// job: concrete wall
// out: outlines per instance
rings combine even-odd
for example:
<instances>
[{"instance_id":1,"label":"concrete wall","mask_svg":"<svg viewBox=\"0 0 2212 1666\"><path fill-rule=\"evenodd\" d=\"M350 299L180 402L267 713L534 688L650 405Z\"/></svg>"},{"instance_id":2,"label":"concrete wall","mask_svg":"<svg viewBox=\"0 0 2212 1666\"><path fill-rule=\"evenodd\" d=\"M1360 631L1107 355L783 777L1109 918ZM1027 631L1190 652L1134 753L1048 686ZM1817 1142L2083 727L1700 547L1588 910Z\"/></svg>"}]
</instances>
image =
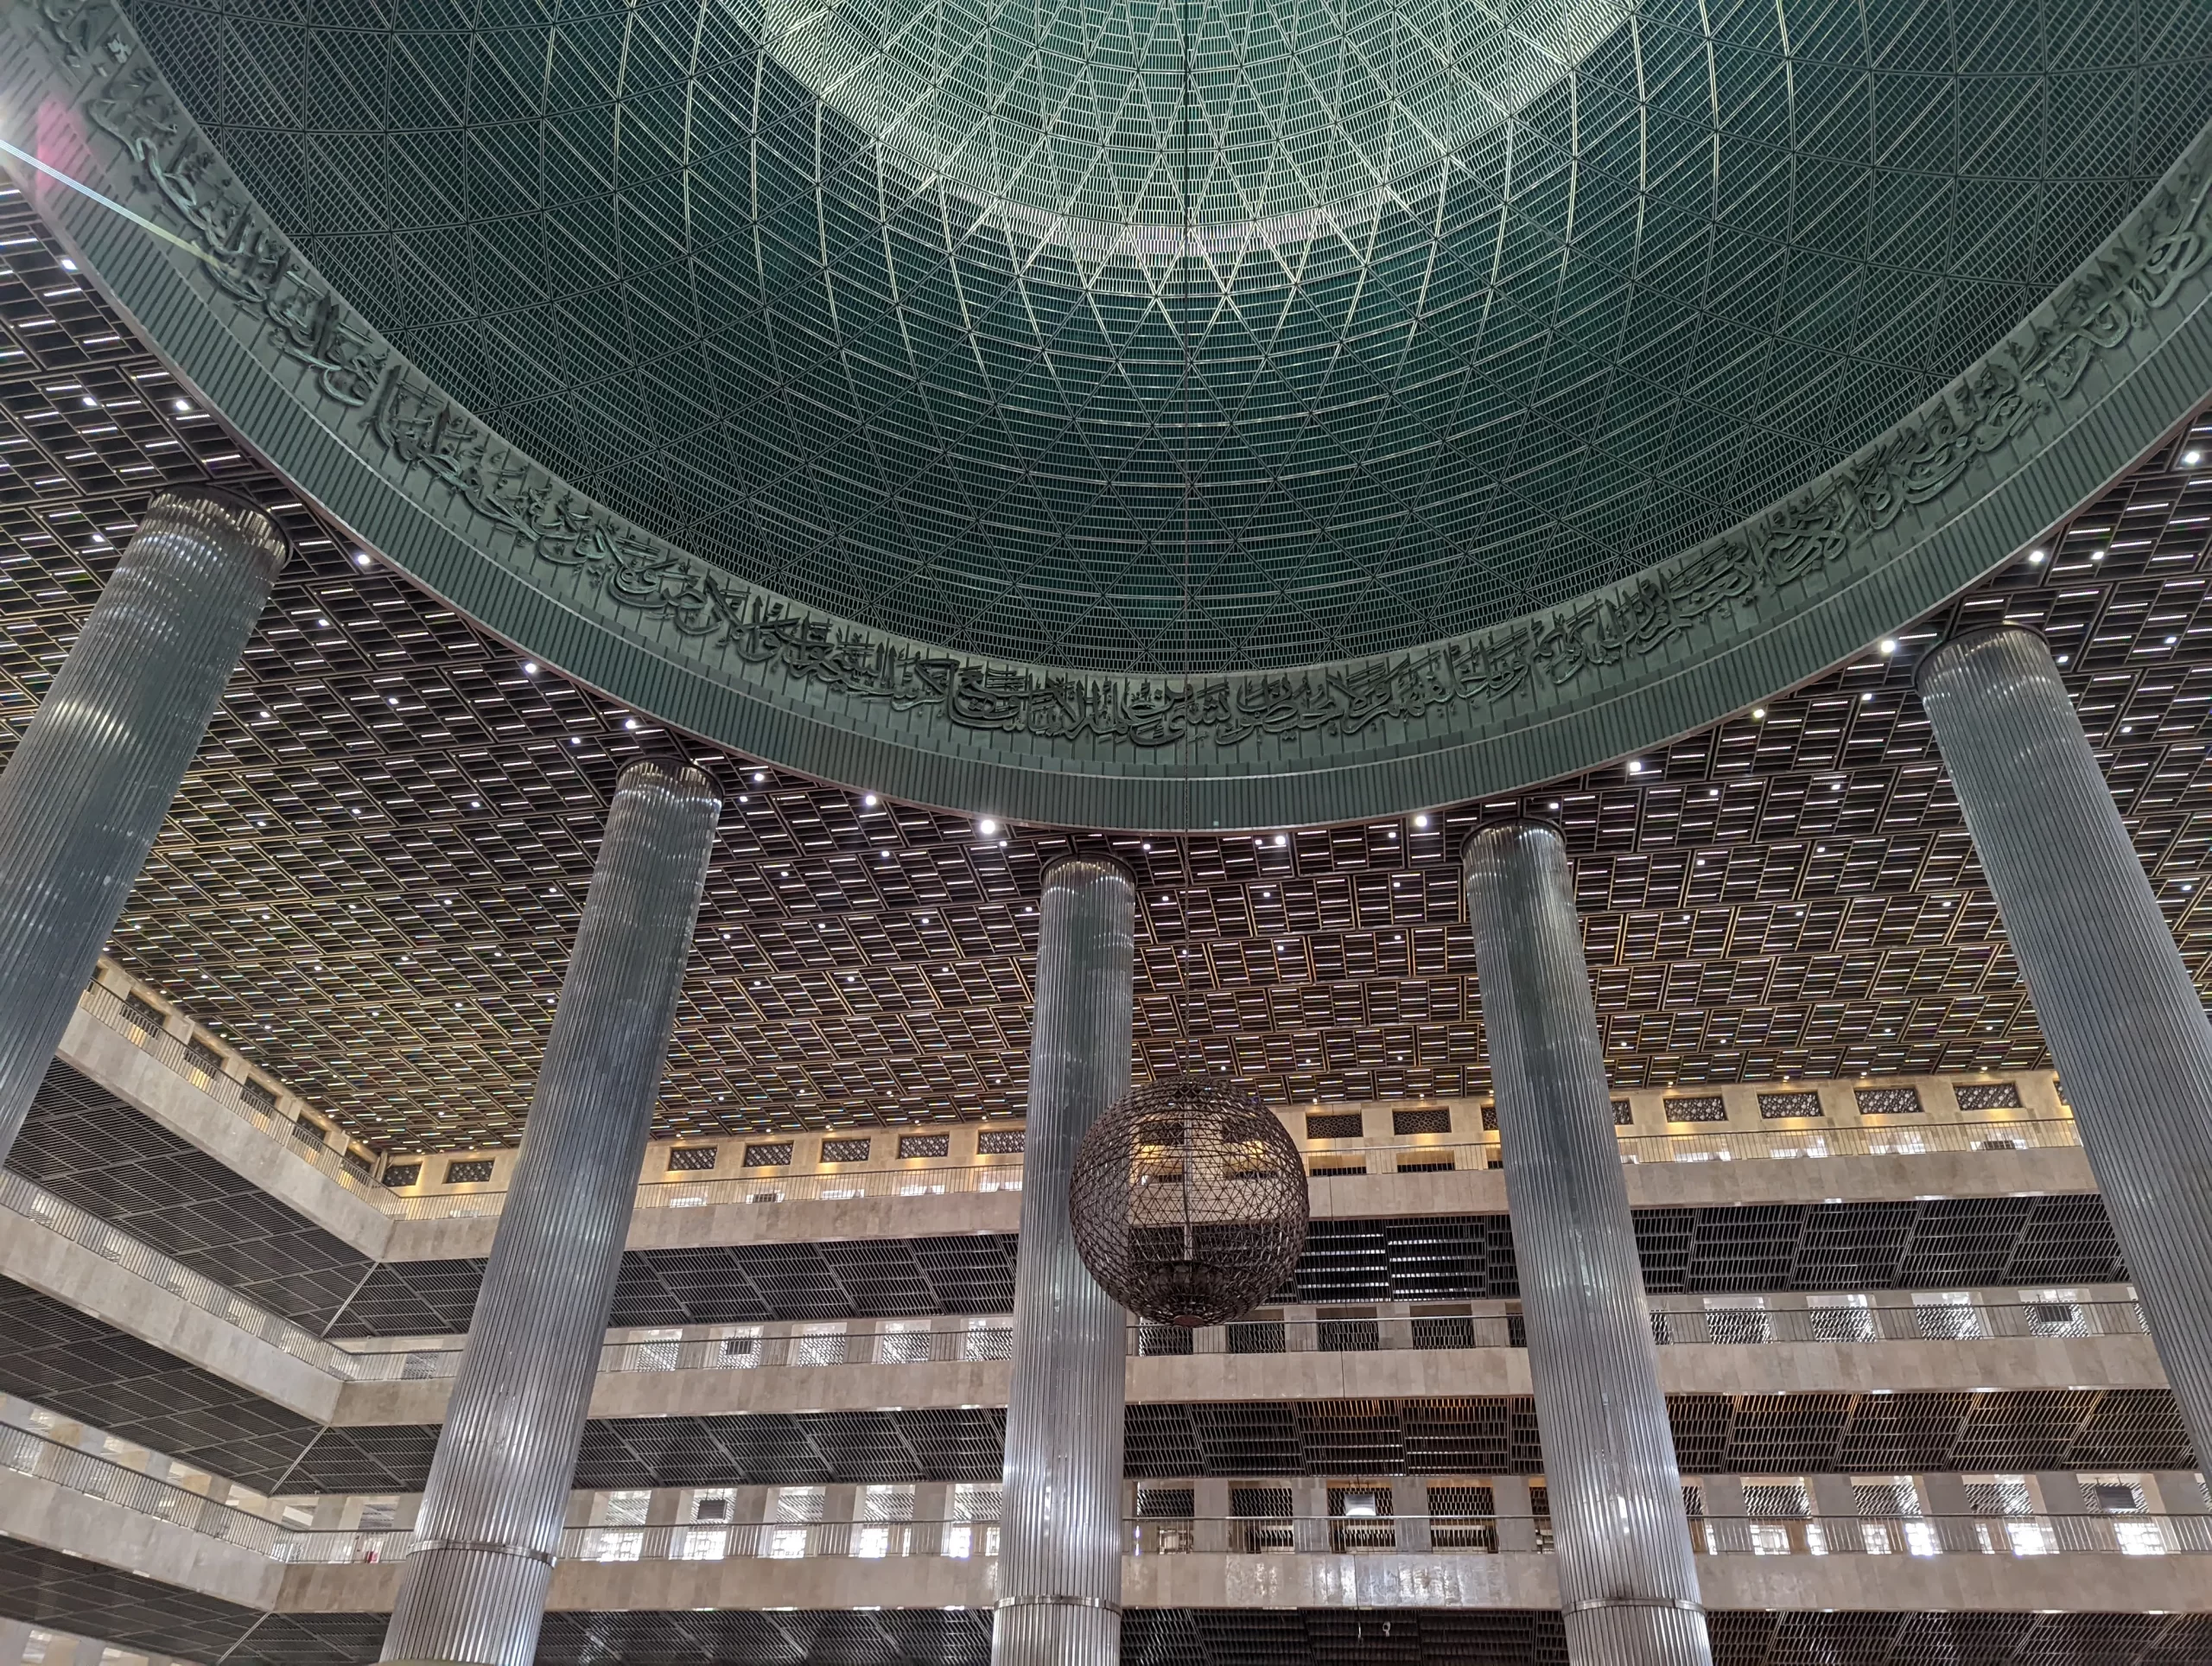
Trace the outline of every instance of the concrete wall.
<instances>
[{"instance_id":1,"label":"concrete wall","mask_svg":"<svg viewBox=\"0 0 2212 1666\"><path fill-rule=\"evenodd\" d=\"M295 1412L319 1421L327 1420L340 1404L340 1380L22 1215L0 1208L0 1274Z\"/></svg>"},{"instance_id":2,"label":"concrete wall","mask_svg":"<svg viewBox=\"0 0 2212 1666\"><path fill-rule=\"evenodd\" d=\"M194 1146L365 1256L383 1259L389 1250L394 1218L289 1150L287 1141L271 1136L80 1007L73 1014L56 1056L182 1140Z\"/></svg>"},{"instance_id":3,"label":"concrete wall","mask_svg":"<svg viewBox=\"0 0 2212 1666\"><path fill-rule=\"evenodd\" d=\"M1699 1569L1706 1605L1712 1609L1890 1612L2212 1612L2212 1569L2202 1556L2076 1555L2042 1557L1700 1556ZM1556 1608L1556 1566L1549 1555L1185 1555L1124 1558L1124 1603L1132 1608ZM989 1561L927 1558L675 1563L563 1563L556 1573L550 1606L557 1611L607 1612L728 1608L985 1607L995 1599L995 1567ZM282 1612L375 1612L390 1609L399 1569L389 1565L288 1567L277 1606Z\"/></svg>"},{"instance_id":4,"label":"concrete wall","mask_svg":"<svg viewBox=\"0 0 2212 1666\"><path fill-rule=\"evenodd\" d=\"M2076 1147L2005 1152L1932 1152L1910 1155L1637 1164L1626 1172L1631 1205L1637 1206L1705 1206L2078 1193L2096 1191L2085 1156ZM632 1218L627 1247L640 1250L820 1241L852 1241L1017 1230L1020 1192L1005 1192L639 1209ZM1314 1218L1356 1219L1507 1212L1503 1174L1491 1170L1462 1170L1446 1173L1383 1174L1314 1180L1310 1191ZM400 1262L480 1257L488 1255L497 1224L495 1213L477 1218L391 1221L385 1259ZM497 1211L497 1193L486 1196L486 1208Z\"/></svg>"},{"instance_id":5,"label":"concrete wall","mask_svg":"<svg viewBox=\"0 0 2212 1666\"><path fill-rule=\"evenodd\" d=\"M1992 1339L1940 1342L1770 1343L1755 1346L1681 1345L1660 1350L1661 1381L1669 1393L1746 1395L1924 1389L2037 1389L2052 1387L2162 1388L2165 1383L2148 1336ZM1494 1348L1146 1357L1128 1361L1128 1401L1134 1405L1529 1394L1531 1379L1525 1350ZM595 1384L590 1415L614 1418L1005 1405L1009 1366L1004 1361L603 1372ZM346 1384L330 1421L341 1427L429 1424L442 1420L451 1380Z\"/></svg>"},{"instance_id":6,"label":"concrete wall","mask_svg":"<svg viewBox=\"0 0 2212 1666\"><path fill-rule=\"evenodd\" d=\"M232 1602L264 1609L277 1600L284 1570L256 1548L227 1543L180 1525L81 1494L39 1478L0 1469L0 1536L46 1548Z\"/></svg>"}]
</instances>

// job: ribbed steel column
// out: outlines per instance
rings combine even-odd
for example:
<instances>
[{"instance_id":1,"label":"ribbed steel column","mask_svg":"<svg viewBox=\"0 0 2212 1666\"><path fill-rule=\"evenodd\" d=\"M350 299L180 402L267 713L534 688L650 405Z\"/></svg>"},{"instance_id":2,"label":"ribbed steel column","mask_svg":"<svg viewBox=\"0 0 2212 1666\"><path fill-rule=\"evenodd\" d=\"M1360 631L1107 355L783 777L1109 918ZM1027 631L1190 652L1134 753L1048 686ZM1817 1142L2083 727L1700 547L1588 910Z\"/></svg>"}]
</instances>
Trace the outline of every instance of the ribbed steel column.
<instances>
[{"instance_id":1,"label":"ribbed steel column","mask_svg":"<svg viewBox=\"0 0 2212 1666\"><path fill-rule=\"evenodd\" d=\"M152 503L0 779L0 1159L11 1148L103 946L106 944L288 550L280 531L257 508L226 493L190 488L166 493Z\"/></svg>"},{"instance_id":2,"label":"ribbed steel column","mask_svg":"<svg viewBox=\"0 0 2212 1666\"><path fill-rule=\"evenodd\" d=\"M1711 1653L1617 1137L1568 862L1556 830L1525 821L1483 830L1468 844L1464 867L1552 1520L1568 1653L1575 1666L1709 1666Z\"/></svg>"},{"instance_id":3,"label":"ribbed steel column","mask_svg":"<svg viewBox=\"0 0 2212 1666\"><path fill-rule=\"evenodd\" d=\"M1077 1146L1099 1113L1129 1091L1133 999L1134 883L1128 871L1109 859L1077 857L1057 862L1044 874L1004 1471L993 1666L1112 1666L1119 1660L1125 1352L1123 1310L1094 1282L1077 1256L1069 1218L1070 1179Z\"/></svg>"},{"instance_id":4,"label":"ribbed steel column","mask_svg":"<svg viewBox=\"0 0 2212 1666\"><path fill-rule=\"evenodd\" d=\"M534 1653L677 1000L720 809L720 800L701 773L639 762L622 773L537 1078L516 1170L502 1211L385 1642L383 1660L528 1666Z\"/></svg>"},{"instance_id":5,"label":"ribbed steel column","mask_svg":"<svg viewBox=\"0 0 2212 1666\"><path fill-rule=\"evenodd\" d=\"M2051 657L2042 639L2025 630L2002 628L1966 633L1931 652L1918 673L1919 691L2076 1120L2082 1143L2150 1322L2155 1345L2202 1463L2212 1459L2212 1027Z\"/></svg>"}]
</instances>

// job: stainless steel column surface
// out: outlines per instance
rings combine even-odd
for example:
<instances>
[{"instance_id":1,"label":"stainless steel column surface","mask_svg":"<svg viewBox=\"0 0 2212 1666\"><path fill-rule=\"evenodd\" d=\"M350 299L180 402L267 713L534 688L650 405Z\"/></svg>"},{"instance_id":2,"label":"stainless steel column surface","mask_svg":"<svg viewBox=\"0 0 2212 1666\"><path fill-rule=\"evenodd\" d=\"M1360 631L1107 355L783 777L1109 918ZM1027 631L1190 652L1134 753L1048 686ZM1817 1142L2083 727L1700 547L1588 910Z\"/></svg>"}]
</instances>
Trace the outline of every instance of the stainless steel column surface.
<instances>
[{"instance_id":1,"label":"stainless steel column surface","mask_svg":"<svg viewBox=\"0 0 2212 1666\"><path fill-rule=\"evenodd\" d=\"M1466 847L1464 868L1546 1475L1568 1655L1576 1666L1709 1666L1711 1653L1622 1166L1569 867L1560 834L1541 823L1518 822L1480 830Z\"/></svg>"},{"instance_id":2,"label":"stainless steel column surface","mask_svg":"<svg viewBox=\"0 0 2212 1666\"><path fill-rule=\"evenodd\" d=\"M0 779L0 1159L10 1150L84 988L126 901L288 550L276 525L245 499L209 488L164 493L147 511Z\"/></svg>"},{"instance_id":3,"label":"stainless steel column surface","mask_svg":"<svg viewBox=\"0 0 2212 1666\"><path fill-rule=\"evenodd\" d=\"M1918 690L2077 1122L2080 1136L2200 1461L2212 1459L2212 1027L2049 650L2038 636L2015 627L1962 633L1930 653L1918 672Z\"/></svg>"},{"instance_id":4,"label":"stainless steel column surface","mask_svg":"<svg viewBox=\"0 0 2212 1666\"><path fill-rule=\"evenodd\" d=\"M993 1666L1111 1666L1119 1660L1125 1352L1123 1310L1095 1283L1079 1260L1067 1211L1075 1149L1097 1115L1129 1090L1132 1042L1135 881L1110 858L1069 857L1054 863L1044 874L1004 1470Z\"/></svg>"},{"instance_id":5,"label":"stainless steel column surface","mask_svg":"<svg viewBox=\"0 0 2212 1666\"><path fill-rule=\"evenodd\" d=\"M528 1666L535 1651L585 1420L720 810L720 798L699 772L639 762L621 775L534 1091L515 1173L499 1221L385 1642L382 1660Z\"/></svg>"}]
</instances>

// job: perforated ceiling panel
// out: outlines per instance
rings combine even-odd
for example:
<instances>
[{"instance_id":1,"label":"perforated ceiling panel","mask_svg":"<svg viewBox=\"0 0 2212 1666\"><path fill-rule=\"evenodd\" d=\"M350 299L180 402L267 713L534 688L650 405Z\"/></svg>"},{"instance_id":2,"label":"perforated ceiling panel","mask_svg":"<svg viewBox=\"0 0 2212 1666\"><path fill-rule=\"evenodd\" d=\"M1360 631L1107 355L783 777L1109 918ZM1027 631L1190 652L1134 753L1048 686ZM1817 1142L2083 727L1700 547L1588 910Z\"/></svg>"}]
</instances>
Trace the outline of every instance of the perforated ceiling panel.
<instances>
[{"instance_id":1,"label":"perforated ceiling panel","mask_svg":"<svg viewBox=\"0 0 2212 1666\"><path fill-rule=\"evenodd\" d=\"M626 760L677 741L518 658L353 550L251 464L64 269L17 199L0 201L0 751L18 734L149 496L164 482L219 478L268 504L299 542L117 936L124 959L366 1140L402 1151L514 1141L615 775ZM1909 682L1923 631L1800 692L1627 765L1526 795L1566 820L1616 1085L2038 1065L2045 1055ZM1037 874L1070 841L1049 830L1001 830L760 772L691 747L730 792L662 1099L659 1129L749 1131L1012 1114L1023 1108ZM1280 1101L1480 1093L1488 1079L1454 857L1478 806L1416 819L1243 837L1116 842L1141 877L1136 1019L1140 1072L1205 1065ZM1959 604L1967 615L2048 623L2191 965L2212 988L2212 927L2199 881L2212 833L2212 776L2201 730L2212 685L2212 614L2203 606L2212 471L2179 462L2204 426L2085 507L2040 566L2022 560Z\"/></svg>"}]
</instances>

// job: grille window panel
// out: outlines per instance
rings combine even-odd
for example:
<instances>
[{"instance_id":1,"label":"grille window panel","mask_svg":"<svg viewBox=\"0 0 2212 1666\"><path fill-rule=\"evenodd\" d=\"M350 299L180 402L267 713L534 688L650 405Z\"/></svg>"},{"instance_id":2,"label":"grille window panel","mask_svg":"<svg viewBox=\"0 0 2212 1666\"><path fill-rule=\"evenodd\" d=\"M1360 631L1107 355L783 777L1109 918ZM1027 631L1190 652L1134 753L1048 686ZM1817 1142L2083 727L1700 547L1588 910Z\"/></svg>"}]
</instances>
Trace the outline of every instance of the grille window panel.
<instances>
[{"instance_id":1,"label":"grille window panel","mask_svg":"<svg viewBox=\"0 0 2212 1666\"><path fill-rule=\"evenodd\" d=\"M749 1169L789 1166L792 1160L793 1141L750 1141L744 1148L743 1167Z\"/></svg>"},{"instance_id":2,"label":"grille window panel","mask_svg":"<svg viewBox=\"0 0 2212 1666\"><path fill-rule=\"evenodd\" d=\"M1763 1120L1821 1117L1824 1114L1818 1091L1792 1091L1789 1092L1762 1092L1758 1095L1758 1109Z\"/></svg>"},{"instance_id":3,"label":"grille window panel","mask_svg":"<svg viewBox=\"0 0 2212 1666\"><path fill-rule=\"evenodd\" d=\"M326 1130L311 1120L303 1116L294 1122L289 1131L289 1137L297 1144L312 1152L319 1152L327 1143Z\"/></svg>"},{"instance_id":4,"label":"grille window panel","mask_svg":"<svg viewBox=\"0 0 2212 1666\"><path fill-rule=\"evenodd\" d=\"M711 1171L716 1167L720 1148L714 1146L696 1146L692 1147L675 1147L669 1149L666 1167L669 1173Z\"/></svg>"},{"instance_id":5,"label":"grille window panel","mask_svg":"<svg viewBox=\"0 0 2212 1666\"><path fill-rule=\"evenodd\" d=\"M1861 1115L1895 1115L1920 1113L1924 1110L1916 1087L1907 1085L1874 1088L1858 1088L1853 1091L1856 1107Z\"/></svg>"},{"instance_id":6,"label":"grille window panel","mask_svg":"<svg viewBox=\"0 0 2212 1666\"><path fill-rule=\"evenodd\" d=\"M445 1167L444 1183L449 1185L485 1183L493 1178L494 1160L489 1158L454 1160L448 1161Z\"/></svg>"},{"instance_id":7,"label":"grille window panel","mask_svg":"<svg viewBox=\"0 0 2212 1666\"><path fill-rule=\"evenodd\" d=\"M842 1138L823 1141L820 1160L825 1164L864 1162L869 1159L872 1141L868 1138Z\"/></svg>"},{"instance_id":8,"label":"grille window panel","mask_svg":"<svg viewBox=\"0 0 2212 1666\"><path fill-rule=\"evenodd\" d=\"M122 1016L126 1023L147 1037L162 1033L163 1027L163 1019L160 1009L134 993L124 997L122 1005Z\"/></svg>"},{"instance_id":9,"label":"grille window panel","mask_svg":"<svg viewBox=\"0 0 2212 1666\"><path fill-rule=\"evenodd\" d=\"M950 1151L950 1135L946 1132L914 1135L902 1135L899 1138L897 1149L899 1159L906 1160L949 1157Z\"/></svg>"},{"instance_id":10,"label":"grille window panel","mask_svg":"<svg viewBox=\"0 0 2212 1666\"><path fill-rule=\"evenodd\" d=\"M1631 1102L1626 1099L1615 1099L1611 1102L1613 1122L1616 1128L1633 1126L1633 1116Z\"/></svg>"},{"instance_id":11,"label":"grille window panel","mask_svg":"<svg viewBox=\"0 0 2212 1666\"><path fill-rule=\"evenodd\" d=\"M1726 1099L1720 1095L1668 1097L1665 1102L1666 1120L1670 1123L1715 1123L1726 1122Z\"/></svg>"},{"instance_id":12,"label":"grille window panel","mask_svg":"<svg viewBox=\"0 0 2212 1666\"><path fill-rule=\"evenodd\" d=\"M1306 1135L1310 1140L1357 1139L1363 1136L1363 1116L1360 1112L1309 1114L1306 1118Z\"/></svg>"},{"instance_id":13,"label":"grille window panel","mask_svg":"<svg viewBox=\"0 0 2212 1666\"><path fill-rule=\"evenodd\" d=\"M2008 1081L1992 1084L1959 1084L1955 1089L1957 1105L1963 1111L2023 1108L2023 1103L2017 1083Z\"/></svg>"},{"instance_id":14,"label":"grille window panel","mask_svg":"<svg viewBox=\"0 0 2212 1666\"><path fill-rule=\"evenodd\" d=\"M1452 1130L1451 1113L1448 1109L1421 1109L1394 1111L1392 1115L1393 1133L1398 1136L1449 1134Z\"/></svg>"},{"instance_id":15,"label":"grille window panel","mask_svg":"<svg viewBox=\"0 0 2212 1666\"><path fill-rule=\"evenodd\" d=\"M220 1051L196 1037L188 1040L185 1046L186 1062L188 1069L211 1078L223 1074L224 1057Z\"/></svg>"},{"instance_id":16,"label":"grille window panel","mask_svg":"<svg viewBox=\"0 0 2212 1666\"><path fill-rule=\"evenodd\" d=\"M258 1078L248 1077L241 1083L240 1091L241 1098L251 1109L265 1116L273 1116L277 1110L278 1097L276 1091Z\"/></svg>"},{"instance_id":17,"label":"grille window panel","mask_svg":"<svg viewBox=\"0 0 2212 1666\"><path fill-rule=\"evenodd\" d=\"M1021 1154L1025 1148L1026 1129L987 1129L979 1134L977 1147L979 1154L988 1155Z\"/></svg>"},{"instance_id":18,"label":"grille window panel","mask_svg":"<svg viewBox=\"0 0 2212 1666\"><path fill-rule=\"evenodd\" d=\"M423 1165L419 1161L389 1164L383 1176L383 1184L388 1187L401 1188L414 1186L421 1179Z\"/></svg>"}]
</instances>

